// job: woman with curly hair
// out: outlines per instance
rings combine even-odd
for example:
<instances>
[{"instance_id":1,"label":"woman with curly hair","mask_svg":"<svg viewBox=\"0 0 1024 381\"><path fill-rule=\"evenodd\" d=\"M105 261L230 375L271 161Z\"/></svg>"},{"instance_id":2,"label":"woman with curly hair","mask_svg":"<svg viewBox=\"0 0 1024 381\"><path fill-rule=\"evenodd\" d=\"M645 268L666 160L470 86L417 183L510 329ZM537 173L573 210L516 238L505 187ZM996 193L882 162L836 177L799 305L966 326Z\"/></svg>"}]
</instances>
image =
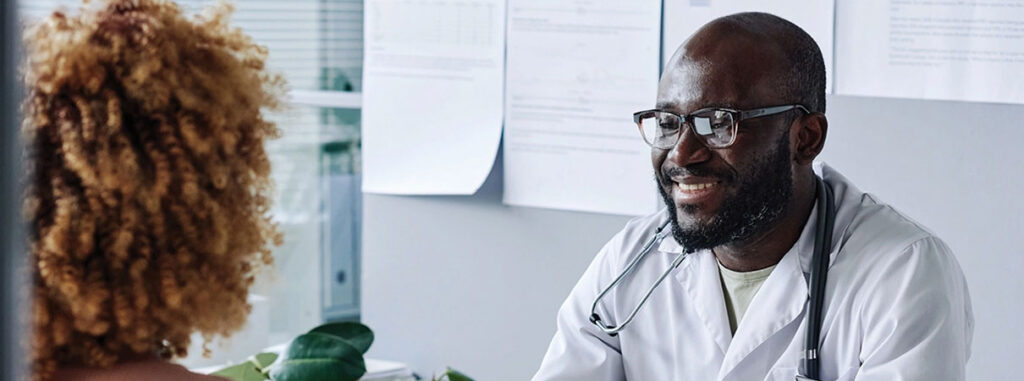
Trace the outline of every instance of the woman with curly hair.
<instances>
[{"instance_id":1,"label":"woman with curly hair","mask_svg":"<svg viewBox=\"0 0 1024 381\"><path fill-rule=\"evenodd\" d=\"M158 0L109 0L85 5L75 16L57 11L26 32L26 98L23 108L29 171L25 212L28 220L32 294L30 353L35 380L89 379L160 380L206 379L166 360L185 355L192 333L198 331L206 338L230 334L244 323L251 308L245 300L256 270L271 263L271 247L280 243L280 236L268 215L270 201L269 160L262 144L279 133L263 112L277 107L284 80L265 71L266 50L226 23L231 9L222 5L200 16L187 18L174 3Z\"/></svg>"}]
</instances>

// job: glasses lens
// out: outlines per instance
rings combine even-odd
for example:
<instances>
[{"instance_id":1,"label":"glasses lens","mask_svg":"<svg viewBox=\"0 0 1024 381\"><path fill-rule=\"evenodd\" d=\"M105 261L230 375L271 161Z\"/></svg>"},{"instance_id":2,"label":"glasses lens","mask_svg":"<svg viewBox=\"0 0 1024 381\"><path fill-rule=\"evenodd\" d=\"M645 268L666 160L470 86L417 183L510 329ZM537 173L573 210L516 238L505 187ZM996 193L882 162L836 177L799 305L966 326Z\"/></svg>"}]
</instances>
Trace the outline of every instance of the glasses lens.
<instances>
[{"instance_id":1,"label":"glasses lens","mask_svg":"<svg viewBox=\"0 0 1024 381\"><path fill-rule=\"evenodd\" d=\"M639 115L638 121L644 140L653 147L663 149L672 147L676 143L681 125L678 116L668 113L656 111L650 111Z\"/></svg>"},{"instance_id":2,"label":"glasses lens","mask_svg":"<svg viewBox=\"0 0 1024 381\"><path fill-rule=\"evenodd\" d=\"M708 146L713 147L723 147L729 145L733 140L735 133L735 123L732 113L724 110L706 110L698 113L693 116L694 131L698 134L703 137Z\"/></svg>"}]
</instances>

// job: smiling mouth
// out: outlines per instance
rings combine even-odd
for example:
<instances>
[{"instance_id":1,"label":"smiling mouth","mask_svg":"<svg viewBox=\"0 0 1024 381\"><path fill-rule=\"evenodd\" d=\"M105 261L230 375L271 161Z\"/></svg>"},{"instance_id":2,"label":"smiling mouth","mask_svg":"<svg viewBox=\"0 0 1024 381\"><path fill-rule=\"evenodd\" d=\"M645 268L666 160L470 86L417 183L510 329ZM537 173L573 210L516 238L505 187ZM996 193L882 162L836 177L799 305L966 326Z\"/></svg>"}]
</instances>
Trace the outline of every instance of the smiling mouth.
<instances>
[{"instance_id":1,"label":"smiling mouth","mask_svg":"<svg viewBox=\"0 0 1024 381\"><path fill-rule=\"evenodd\" d=\"M714 187L718 185L718 183L708 183L690 184L676 183L676 188L683 192L688 193L700 193Z\"/></svg>"}]
</instances>

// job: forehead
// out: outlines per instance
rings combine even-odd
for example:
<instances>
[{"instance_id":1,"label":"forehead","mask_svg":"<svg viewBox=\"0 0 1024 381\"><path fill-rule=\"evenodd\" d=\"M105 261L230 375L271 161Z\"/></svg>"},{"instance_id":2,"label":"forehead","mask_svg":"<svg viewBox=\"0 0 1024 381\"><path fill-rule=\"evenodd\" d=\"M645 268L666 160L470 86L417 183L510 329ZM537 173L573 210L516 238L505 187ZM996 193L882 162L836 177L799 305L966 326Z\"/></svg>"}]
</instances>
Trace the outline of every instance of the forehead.
<instances>
[{"instance_id":1,"label":"forehead","mask_svg":"<svg viewBox=\"0 0 1024 381\"><path fill-rule=\"evenodd\" d=\"M728 28L710 26L701 29L676 52L665 69L659 85L657 107L682 113L688 113L701 108L714 106L744 109L773 105L781 100L775 85L782 68L784 59L778 47L760 36Z\"/></svg>"}]
</instances>

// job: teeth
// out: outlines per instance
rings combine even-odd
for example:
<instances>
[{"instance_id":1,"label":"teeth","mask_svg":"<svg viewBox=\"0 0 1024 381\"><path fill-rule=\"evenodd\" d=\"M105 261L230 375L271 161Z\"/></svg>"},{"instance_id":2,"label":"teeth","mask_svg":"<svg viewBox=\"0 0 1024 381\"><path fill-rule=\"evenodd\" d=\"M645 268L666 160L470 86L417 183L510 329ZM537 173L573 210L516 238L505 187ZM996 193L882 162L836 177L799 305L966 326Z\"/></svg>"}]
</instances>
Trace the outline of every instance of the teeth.
<instances>
[{"instance_id":1,"label":"teeth","mask_svg":"<svg viewBox=\"0 0 1024 381\"><path fill-rule=\"evenodd\" d=\"M716 184L714 183L690 184L683 184L679 183L678 186L681 190L689 192L700 190L712 187Z\"/></svg>"}]
</instances>

